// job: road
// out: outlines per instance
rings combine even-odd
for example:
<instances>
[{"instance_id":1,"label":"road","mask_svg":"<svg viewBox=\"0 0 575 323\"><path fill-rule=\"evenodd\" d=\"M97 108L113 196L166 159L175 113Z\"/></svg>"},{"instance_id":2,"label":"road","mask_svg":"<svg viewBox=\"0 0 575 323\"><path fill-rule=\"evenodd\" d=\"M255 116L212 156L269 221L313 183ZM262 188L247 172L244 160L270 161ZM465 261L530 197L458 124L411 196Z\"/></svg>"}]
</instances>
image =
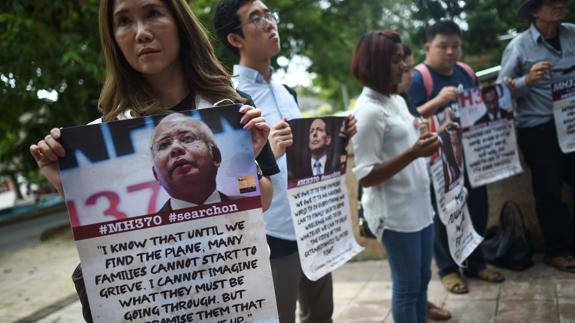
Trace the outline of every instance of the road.
<instances>
[{"instance_id":1,"label":"road","mask_svg":"<svg viewBox=\"0 0 575 323\"><path fill-rule=\"evenodd\" d=\"M28 219L24 221L4 225L0 225L0 258L5 255L25 249L39 243L42 233L48 230L60 227L66 225L68 223L68 217L65 209L59 209L59 210L48 213L32 219Z\"/></svg>"}]
</instances>

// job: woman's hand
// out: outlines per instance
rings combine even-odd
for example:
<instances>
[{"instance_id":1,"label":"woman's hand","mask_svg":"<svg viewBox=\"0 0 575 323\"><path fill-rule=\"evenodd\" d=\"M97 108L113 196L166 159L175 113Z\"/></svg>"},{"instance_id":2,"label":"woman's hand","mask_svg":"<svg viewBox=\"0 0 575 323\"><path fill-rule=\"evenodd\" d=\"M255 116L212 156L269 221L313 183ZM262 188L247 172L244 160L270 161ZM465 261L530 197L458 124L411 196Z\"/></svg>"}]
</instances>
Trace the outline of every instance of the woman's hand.
<instances>
[{"instance_id":1,"label":"woman's hand","mask_svg":"<svg viewBox=\"0 0 575 323\"><path fill-rule=\"evenodd\" d=\"M239 112L245 115L240 120L240 124L244 124L244 129L251 129L252 136L252 140L254 151L256 158L260 153L268 140L268 136L270 132L270 128L261 115L261 110L255 108L251 106L245 105L240 108Z\"/></svg>"},{"instance_id":2,"label":"woman's hand","mask_svg":"<svg viewBox=\"0 0 575 323\"><path fill-rule=\"evenodd\" d=\"M47 136L36 144L31 145L29 149L31 154L35 160L41 172L63 197L63 190L58 165L58 158L65 157L65 151L59 140L61 136L60 128L53 128Z\"/></svg>"},{"instance_id":3,"label":"woman's hand","mask_svg":"<svg viewBox=\"0 0 575 323\"><path fill-rule=\"evenodd\" d=\"M349 114L346 118L344 122L344 127L343 133L346 137L350 138L357 133L357 121L354 115L353 114Z\"/></svg>"},{"instance_id":4,"label":"woman's hand","mask_svg":"<svg viewBox=\"0 0 575 323\"><path fill-rule=\"evenodd\" d=\"M284 119L280 121L272 127L270 135L270 139L271 148L277 161L285 152L287 147L290 147L293 143L293 137L291 129L288 122L287 123L287 118L282 118Z\"/></svg>"},{"instance_id":5,"label":"woman's hand","mask_svg":"<svg viewBox=\"0 0 575 323\"><path fill-rule=\"evenodd\" d=\"M427 132L421 135L414 145L410 148L413 155L416 158L429 156L438 150L440 146L439 138L436 133Z\"/></svg>"}]
</instances>

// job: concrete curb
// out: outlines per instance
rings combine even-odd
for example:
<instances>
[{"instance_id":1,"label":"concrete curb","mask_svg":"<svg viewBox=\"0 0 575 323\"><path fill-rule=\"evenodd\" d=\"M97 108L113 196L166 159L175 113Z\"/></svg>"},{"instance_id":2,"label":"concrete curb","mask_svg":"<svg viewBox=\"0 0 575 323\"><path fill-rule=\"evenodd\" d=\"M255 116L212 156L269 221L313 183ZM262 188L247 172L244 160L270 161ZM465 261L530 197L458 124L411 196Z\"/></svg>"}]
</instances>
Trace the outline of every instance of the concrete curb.
<instances>
[{"instance_id":1,"label":"concrete curb","mask_svg":"<svg viewBox=\"0 0 575 323\"><path fill-rule=\"evenodd\" d=\"M29 212L13 215L9 215L0 217L0 226L4 226L16 223L23 222L43 216L47 213L51 213L61 211L66 211L66 206L64 202L61 202L56 204L46 207L35 209Z\"/></svg>"}]
</instances>

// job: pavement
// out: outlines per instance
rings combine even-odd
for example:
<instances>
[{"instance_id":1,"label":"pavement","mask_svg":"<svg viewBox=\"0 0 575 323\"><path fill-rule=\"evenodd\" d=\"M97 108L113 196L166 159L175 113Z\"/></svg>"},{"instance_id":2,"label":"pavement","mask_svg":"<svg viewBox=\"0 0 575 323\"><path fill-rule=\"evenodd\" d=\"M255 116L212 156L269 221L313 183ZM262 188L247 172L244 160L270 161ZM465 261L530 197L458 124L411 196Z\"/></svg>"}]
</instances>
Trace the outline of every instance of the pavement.
<instances>
[{"instance_id":1,"label":"pavement","mask_svg":"<svg viewBox=\"0 0 575 323\"><path fill-rule=\"evenodd\" d=\"M76 297L70 275L79 259L67 225L43 233L40 240L24 248L0 254L0 323L18 322L67 323L82 322L81 307ZM449 294L441 285L437 276L433 277L429 287L429 300L452 311L453 317L449 322L554 323L575 322L575 274L563 273L544 265L538 254L535 267L523 272L504 271L507 280L500 284L493 284L472 279L468 280L471 293L464 295ZM334 322L393 322L391 315L391 291L390 270L386 260L350 262L334 272Z\"/></svg>"}]
</instances>

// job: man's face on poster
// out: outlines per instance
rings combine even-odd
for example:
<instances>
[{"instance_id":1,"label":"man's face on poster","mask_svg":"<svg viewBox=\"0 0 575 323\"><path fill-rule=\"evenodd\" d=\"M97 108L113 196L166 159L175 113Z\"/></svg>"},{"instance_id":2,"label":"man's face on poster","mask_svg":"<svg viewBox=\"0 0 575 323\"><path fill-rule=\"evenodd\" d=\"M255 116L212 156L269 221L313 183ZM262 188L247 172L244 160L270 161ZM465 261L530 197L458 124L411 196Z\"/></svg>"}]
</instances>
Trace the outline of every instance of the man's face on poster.
<instances>
[{"instance_id":1,"label":"man's face on poster","mask_svg":"<svg viewBox=\"0 0 575 323\"><path fill-rule=\"evenodd\" d=\"M221 158L218 148L208 139L212 132L205 126L201 122L182 115L173 114L163 119L156 128L152 137L152 152L154 165L153 169L155 177L168 192L185 188L194 188L190 185L201 185L211 181L215 181ZM210 135L205 132L210 131Z\"/></svg>"},{"instance_id":2,"label":"man's face on poster","mask_svg":"<svg viewBox=\"0 0 575 323\"><path fill-rule=\"evenodd\" d=\"M460 165L461 166L463 162L463 156L459 133L457 130L449 130L450 140L452 145L453 153L454 151L454 156L459 166Z\"/></svg>"},{"instance_id":3,"label":"man's face on poster","mask_svg":"<svg viewBox=\"0 0 575 323\"><path fill-rule=\"evenodd\" d=\"M313 154L320 155L324 154L331 143L331 136L327 133L326 128L326 123L321 119L315 119L310 126L308 147Z\"/></svg>"},{"instance_id":4,"label":"man's face on poster","mask_svg":"<svg viewBox=\"0 0 575 323\"><path fill-rule=\"evenodd\" d=\"M494 87L492 90L488 91L483 94L483 100L486 107L489 112L490 113L494 114L498 112L499 108L499 100L496 89Z\"/></svg>"}]
</instances>

